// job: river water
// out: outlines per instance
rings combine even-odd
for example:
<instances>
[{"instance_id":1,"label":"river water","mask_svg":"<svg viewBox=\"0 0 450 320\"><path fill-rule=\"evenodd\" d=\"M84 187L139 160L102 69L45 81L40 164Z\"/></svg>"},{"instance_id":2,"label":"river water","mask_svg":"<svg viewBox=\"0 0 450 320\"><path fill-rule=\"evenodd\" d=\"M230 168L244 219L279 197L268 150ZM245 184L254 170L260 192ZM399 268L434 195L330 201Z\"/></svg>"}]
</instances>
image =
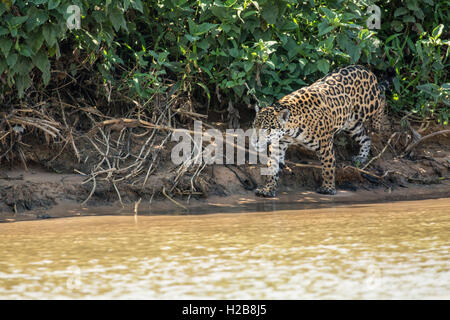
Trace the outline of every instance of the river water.
<instances>
[{"instance_id":1,"label":"river water","mask_svg":"<svg viewBox=\"0 0 450 320\"><path fill-rule=\"evenodd\" d=\"M450 299L450 199L431 200L362 205L322 209L174 216L107 216L67 218L0 224L0 299L46 299L67 298L74 299L107 298L138 299L397 299Z\"/></svg>"}]
</instances>

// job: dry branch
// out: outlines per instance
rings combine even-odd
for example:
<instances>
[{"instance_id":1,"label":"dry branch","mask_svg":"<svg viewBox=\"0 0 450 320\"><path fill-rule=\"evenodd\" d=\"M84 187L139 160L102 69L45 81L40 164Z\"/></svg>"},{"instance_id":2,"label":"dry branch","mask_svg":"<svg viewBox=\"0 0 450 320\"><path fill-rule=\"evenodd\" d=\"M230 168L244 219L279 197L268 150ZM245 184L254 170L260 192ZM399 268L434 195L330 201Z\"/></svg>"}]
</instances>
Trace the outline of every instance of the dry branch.
<instances>
[{"instance_id":1,"label":"dry branch","mask_svg":"<svg viewBox=\"0 0 450 320\"><path fill-rule=\"evenodd\" d=\"M421 138L417 141L409 145L405 150L403 157L406 156L415 148L421 143L426 140L435 136L443 134L447 134L450 133L450 129L446 129L448 130L443 130L435 132Z\"/></svg>"},{"instance_id":2,"label":"dry branch","mask_svg":"<svg viewBox=\"0 0 450 320\"><path fill-rule=\"evenodd\" d=\"M392 140L397 134L397 132L394 132L390 137L387 142L385 146L382 150L378 155L374 157L362 167L362 169L366 169L370 164L381 157L386 150L387 148L390 144Z\"/></svg>"}]
</instances>

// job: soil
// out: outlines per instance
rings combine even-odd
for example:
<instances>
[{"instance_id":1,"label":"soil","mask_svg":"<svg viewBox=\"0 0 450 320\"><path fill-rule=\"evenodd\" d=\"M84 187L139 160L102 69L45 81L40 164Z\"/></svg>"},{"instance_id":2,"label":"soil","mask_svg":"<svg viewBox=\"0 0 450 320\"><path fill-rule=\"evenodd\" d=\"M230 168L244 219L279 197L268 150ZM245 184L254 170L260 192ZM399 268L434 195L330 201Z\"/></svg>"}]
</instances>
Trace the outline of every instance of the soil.
<instances>
[{"instance_id":1,"label":"soil","mask_svg":"<svg viewBox=\"0 0 450 320\"><path fill-rule=\"evenodd\" d=\"M364 170L352 167L348 159L357 152L356 146L344 135L335 138L337 162L336 183L338 193L334 196L324 196L314 192L320 182L319 162L313 154L297 146L291 147L286 154L287 165L281 174L277 198L265 199L256 197L250 187L261 182L260 167L254 165L236 166L215 165L206 167L196 181L196 192L181 191L169 193L164 190L176 169L167 158L170 154L170 144L166 154L162 153L158 169L150 177L145 188L125 184L118 187L123 205L119 202L117 191L111 184L99 182L88 201L84 203L93 189L92 182L84 183L86 177L73 170L87 171L84 163L76 164L70 150L60 155L57 160L47 164L42 159L50 158L51 148L39 145L34 152L36 158L29 161L26 168L20 166L0 167L0 222L5 222L87 215L135 214L135 208L139 214L198 214L216 212L236 212L280 209L329 207L354 203L368 203L390 201L427 199L450 197L450 135L439 135L420 144L406 157L401 151L412 142L405 140L412 136L400 133L384 150L388 138L372 134L373 147L371 155L376 156L384 149L383 155ZM441 127L435 127L420 133L424 136L432 132L445 129ZM190 185L188 173L183 183Z\"/></svg>"}]
</instances>

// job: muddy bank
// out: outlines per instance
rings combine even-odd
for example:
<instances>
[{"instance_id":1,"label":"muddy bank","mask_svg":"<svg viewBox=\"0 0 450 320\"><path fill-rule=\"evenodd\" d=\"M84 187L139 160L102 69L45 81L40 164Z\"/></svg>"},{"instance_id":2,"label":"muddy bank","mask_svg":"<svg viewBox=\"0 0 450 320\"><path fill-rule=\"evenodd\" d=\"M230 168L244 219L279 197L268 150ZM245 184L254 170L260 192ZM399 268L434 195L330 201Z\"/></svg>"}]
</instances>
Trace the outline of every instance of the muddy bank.
<instances>
[{"instance_id":1,"label":"muddy bank","mask_svg":"<svg viewBox=\"0 0 450 320\"><path fill-rule=\"evenodd\" d=\"M69 149L55 158L51 148L37 145L33 152L34 158L26 166L0 167L0 222L14 221L85 215L114 214L134 214L135 206L140 214L196 214L212 212L237 212L259 210L280 210L284 208L308 208L327 207L346 204L450 197L450 134L438 135L418 145L405 156L404 150L411 142L406 134L399 134L390 139L377 135L372 135L373 146L372 151L373 162L365 169L353 167L348 159L357 152L357 146L345 135L335 137L335 147L337 160L336 183L338 192L336 196L323 196L314 192L320 183L320 164L315 155L297 146L289 147L286 165L281 174L277 197L273 199L263 199L256 197L251 189L261 183L260 166L251 165L237 166L212 165L203 167L201 172L193 170L178 174L179 168L170 161L171 144L157 154L158 163L142 184L143 178L136 179L132 184L126 180L122 183L113 184L107 179L99 179L100 175L83 175L82 172L92 172L92 164L87 161L78 162ZM86 149L85 154L91 154L85 159L97 159L95 151ZM434 128L422 133L424 137L443 128Z\"/></svg>"},{"instance_id":2,"label":"muddy bank","mask_svg":"<svg viewBox=\"0 0 450 320\"><path fill-rule=\"evenodd\" d=\"M445 198L450 196L450 180L445 175L438 179L431 175L420 184L401 179L381 183L368 181L357 175L350 177L341 167L338 171L339 182L337 196L326 196L315 193L308 181L308 177L314 181L319 169L303 167L299 168L295 167L288 172L283 172L282 179L277 198L267 199L256 197L252 190L246 190L233 172L223 166L214 168L215 178L218 182L210 197L191 195L190 200L185 197L169 197L154 194L147 197L137 194L131 190L122 193L124 206L120 204L114 191L106 187L98 189L90 201L82 205L89 193L89 188L82 184L84 177L76 174L62 174L46 172L41 168L31 168L28 172L16 169L3 174L0 180L1 201L0 206L0 222L7 222L75 216L104 215L134 215L137 200L141 199L137 208L138 215L167 214L202 214L220 212L245 212L275 210L325 208L360 203L364 203ZM422 174L427 175L426 166L422 165L416 168L409 166L410 170L425 170ZM433 164L428 170L435 170Z\"/></svg>"}]
</instances>

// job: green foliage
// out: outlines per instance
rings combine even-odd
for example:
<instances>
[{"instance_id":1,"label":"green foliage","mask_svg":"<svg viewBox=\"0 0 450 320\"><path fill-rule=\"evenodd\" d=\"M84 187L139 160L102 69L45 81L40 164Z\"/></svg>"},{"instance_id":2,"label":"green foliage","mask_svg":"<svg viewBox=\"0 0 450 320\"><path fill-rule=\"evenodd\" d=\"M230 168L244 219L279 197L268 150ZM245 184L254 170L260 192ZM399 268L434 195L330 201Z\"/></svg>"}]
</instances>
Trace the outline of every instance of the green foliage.
<instances>
[{"instance_id":1,"label":"green foliage","mask_svg":"<svg viewBox=\"0 0 450 320\"><path fill-rule=\"evenodd\" d=\"M354 63L369 65L374 69L383 70L389 65L395 66L397 73L394 96L390 104L395 112L412 111L425 115L434 114L442 123L448 120L448 66L449 44L447 27L450 20L449 1L394 0L375 3L381 8L381 30L369 30L366 25L369 14L366 9L376 1L322 0L297 1L293 0L147 0L3 0L0 4L0 74L6 79L7 87L16 89L20 97L32 85L48 85L52 79L51 67L55 60L61 57L61 46L69 47L63 59L72 60L69 54L76 48L85 54L104 80L112 83L114 88L136 98L148 100L158 94L179 91L189 92L191 97L219 111L225 110L230 100L236 105L248 105L255 95L263 106L302 86L311 83L336 67ZM81 8L81 30L67 30L67 7L74 4ZM33 76L37 71L40 77Z\"/></svg>"},{"instance_id":2,"label":"green foliage","mask_svg":"<svg viewBox=\"0 0 450 320\"><path fill-rule=\"evenodd\" d=\"M210 100L212 92L217 92L238 104L249 104L252 97L256 94L262 105L267 105L286 94L324 75L337 66L353 63L370 63L383 67L383 62L376 54L381 57L382 50L381 43L365 25L364 7L354 4L350 1L327 1L327 7L319 1L309 1L305 2L260 0L256 1L221 1L203 0L199 2L181 0L163 1L159 0L145 5L149 15L155 19L148 19L145 14L136 20L137 29L131 42L129 38L127 43L136 43L133 54L146 61L151 61L150 67L157 72L165 71L166 75L177 81L180 88L201 93ZM146 78L141 71L133 80L134 87L141 96L148 99L154 91L140 89L150 82L156 84L153 71ZM164 65L157 57L164 52ZM137 60L139 66L148 67ZM146 29L154 30L150 35ZM164 85L158 89L165 89Z\"/></svg>"},{"instance_id":3,"label":"green foliage","mask_svg":"<svg viewBox=\"0 0 450 320\"><path fill-rule=\"evenodd\" d=\"M395 111L411 111L424 116L429 115L435 116L439 122L447 125L450 112L449 107L449 94L448 87L449 49L448 30L445 30L450 20L450 1L422 1L410 0L408 1L392 1L396 8L386 18L392 21L394 32L386 26L382 33L386 35L384 49L385 53L392 65L395 65L399 77L394 83L396 91L390 105Z\"/></svg>"},{"instance_id":4,"label":"green foliage","mask_svg":"<svg viewBox=\"0 0 450 320\"><path fill-rule=\"evenodd\" d=\"M121 28L128 31L124 13L131 8L142 11L142 2L138 0L111 0L107 1L95 0L88 1L74 0L32 0L28 1L20 0L3 0L0 4L0 74L4 74L9 87L15 86L20 97L24 96L24 91L31 86L32 81L40 82L36 79L31 79L30 71L35 68L41 72L42 84L47 85L51 79L51 62L53 58L59 59L61 57L60 44L72 39L72 44L86 50L95 56L101 45L113 46L113 40L117 31ZM82 29L72 32L67 29L66 22L70 14L66 12L69 5L78 5L83 15L82 24Z\"/></svg>"}]
</instances>

